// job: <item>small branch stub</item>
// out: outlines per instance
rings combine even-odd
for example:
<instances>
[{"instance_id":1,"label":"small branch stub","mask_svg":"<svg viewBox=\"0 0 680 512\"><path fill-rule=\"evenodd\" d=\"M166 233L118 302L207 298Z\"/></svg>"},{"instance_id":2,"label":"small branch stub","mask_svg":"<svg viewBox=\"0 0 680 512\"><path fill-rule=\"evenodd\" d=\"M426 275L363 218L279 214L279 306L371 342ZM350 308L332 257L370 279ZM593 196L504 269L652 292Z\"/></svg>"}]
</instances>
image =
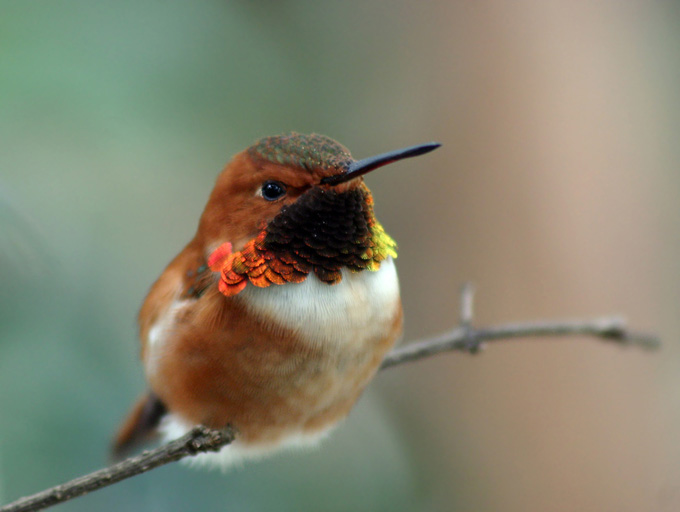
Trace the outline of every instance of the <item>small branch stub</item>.
<instances>
[{"instance_id":1,"label":"small branch stub","mask_svg":"<svg viewBox=\"0 0 680 512\"><path fill-rule=\"evenodd\" d=\"M473 283L467 282L461 287L460 310L460 326L467 328L471 327L473 319L474 293L475 291Z\"/></svg>"}]
</instances>

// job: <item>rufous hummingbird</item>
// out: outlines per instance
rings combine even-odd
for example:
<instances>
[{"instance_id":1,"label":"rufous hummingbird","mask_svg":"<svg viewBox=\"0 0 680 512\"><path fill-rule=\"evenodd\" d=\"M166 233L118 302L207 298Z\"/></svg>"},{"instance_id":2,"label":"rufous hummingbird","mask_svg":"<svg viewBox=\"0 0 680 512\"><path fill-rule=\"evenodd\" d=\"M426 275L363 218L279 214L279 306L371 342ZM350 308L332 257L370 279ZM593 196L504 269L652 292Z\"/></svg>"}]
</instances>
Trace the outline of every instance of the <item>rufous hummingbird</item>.
<instances>
[{"instance_id":1,"label":"rufous hummingbird","mask_svg":"<svg viewBox=\"0 0 680 512\"><path fill-rule=\"evenodd\" d=\"M345 147L324 135L290 134L264 138L234 157L218 177L193 239L170 263L150 289L139 314L141 354L150 390L137 401L114 441L114 453L120 455L159 430L167 439L180 436L196 424L220 429L230 424L237 432L236 440L217 454L199 456L219 458L224 464L251 455L266 453L282 447L314 443L348 413L402 331L402 310L395 264L396 245L374 216L372 195L361 176L383 165L437 149L438 143L423 144L356 161Z\"/></svg>"}]
</instances>

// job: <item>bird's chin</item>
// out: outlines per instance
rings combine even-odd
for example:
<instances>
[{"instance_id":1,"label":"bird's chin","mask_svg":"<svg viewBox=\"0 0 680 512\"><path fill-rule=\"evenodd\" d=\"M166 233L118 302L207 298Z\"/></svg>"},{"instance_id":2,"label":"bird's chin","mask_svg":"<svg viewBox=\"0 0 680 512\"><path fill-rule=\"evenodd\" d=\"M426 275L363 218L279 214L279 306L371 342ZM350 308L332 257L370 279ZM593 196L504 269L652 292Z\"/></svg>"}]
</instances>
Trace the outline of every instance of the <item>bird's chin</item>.
<instances>
[{"instance_id":1,"label":"bird's chin","mask_svg":"<svg viewBox=\"0 0 680 512\"><path fill-rule=\"evenodd\" d=\"M361 186L364 182L363 176L359 176L348 181L335 185L327 186L332 190L340 194L349 192Z\"/></svg>"}]
</instances>

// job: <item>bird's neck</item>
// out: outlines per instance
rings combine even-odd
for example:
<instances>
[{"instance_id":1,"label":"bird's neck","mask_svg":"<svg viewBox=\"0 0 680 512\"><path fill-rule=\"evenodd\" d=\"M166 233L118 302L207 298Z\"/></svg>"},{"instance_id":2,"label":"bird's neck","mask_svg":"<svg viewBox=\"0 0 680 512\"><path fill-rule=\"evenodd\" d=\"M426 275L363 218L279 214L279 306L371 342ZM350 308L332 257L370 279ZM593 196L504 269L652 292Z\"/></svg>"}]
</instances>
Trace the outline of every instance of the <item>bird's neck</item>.
<instances>
[{"instance_id":1,"label":"bird's neck","mask_svg":"<svg viewBox=\"0 0 680 512\"><path fill-rule=\"evenodd\" d=\"M337 284L330 286L311 273L303 282L262 288L249 285L235 298L244 305L250 313L266 324L279 326L298 335L302 339L314 344L343 347L364 343L368 340L380 338L393 323L401 308L398 281L393 259L389 256L376 271L352 272L346 269L341 270L342 277Z\"/></svg>"}]
</instances>

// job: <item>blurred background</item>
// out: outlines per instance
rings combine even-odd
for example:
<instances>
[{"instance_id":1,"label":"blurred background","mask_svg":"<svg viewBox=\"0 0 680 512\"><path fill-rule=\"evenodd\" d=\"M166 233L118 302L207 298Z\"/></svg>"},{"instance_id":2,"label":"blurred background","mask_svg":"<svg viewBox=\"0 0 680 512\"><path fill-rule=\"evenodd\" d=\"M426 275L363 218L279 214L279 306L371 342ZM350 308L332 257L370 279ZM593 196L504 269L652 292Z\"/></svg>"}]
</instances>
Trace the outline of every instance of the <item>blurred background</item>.
<instances>
[{"instance_id":1,"label":"blurred background","mask_svg":"<svg viewBox=\"0 0 680 512\"><path fill-rule=\"evenodd\" d=\"M402 511L671 511L680 508L680 143L680 3L669 1L365 2L357 1L57 1L0 3L0 502L6 502L104 466L110 437L144 384L134 320L144 294L166 264L191 237L216 176L231 156L262 136L292 131L324 133L347 145L358 158L432 139L444 143L439 151L368 176L381 222L400 244L399 266L406 317L406 341L441 332L456 322L459 286L468 279L477 285L476 322L483 325L523 320L624 314L634 327L660 333L664 349L651 353L586 339L516 341L490 346L480 355L450 354L380 373L344 425L317 451L284 454L222 474L170 465L56 508L65 511L305 510Z\"/></svg>"}]
</instances>

